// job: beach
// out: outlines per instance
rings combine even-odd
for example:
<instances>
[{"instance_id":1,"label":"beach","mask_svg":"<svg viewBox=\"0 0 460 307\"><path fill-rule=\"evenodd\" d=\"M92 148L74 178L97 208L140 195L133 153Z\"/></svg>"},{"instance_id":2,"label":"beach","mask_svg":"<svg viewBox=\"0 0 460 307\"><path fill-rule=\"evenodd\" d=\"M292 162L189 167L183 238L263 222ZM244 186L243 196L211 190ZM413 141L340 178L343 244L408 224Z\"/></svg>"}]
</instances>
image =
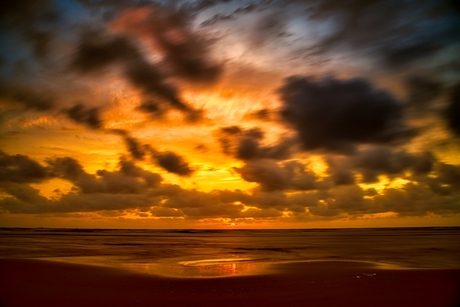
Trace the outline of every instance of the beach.
<instances>
[{"instance_id":1,"label":"beach","mask_svg":"<svg viewBox=\"0 0 460 307\"><path fill-rule=\"evenodd\" d=\"M276 306L422 306L431 307L436 306L455 307L460 302L458 297L460 276L460 269L386 269L367 263L339 261L326 261L273 264L265 273L261 272L256 275L213 278L175 278L117 268L28 259L0 259L0 305L5 307L26 306L90 306Z\"/></svg>"},{"instance_id":2,"label":"beach","mask_svg":"<svg viewBox=\"0 0 460 307\"><path fill-rule=\"evenodd\" d=\"M91 307L118 306L322 306L458 307L460 288L459 240L460 227L446 228L344 229L254 230L166 230L92 229L0 229L0 307L44 306L48 307L77 306Z\"/></svg>"}]
</instances>

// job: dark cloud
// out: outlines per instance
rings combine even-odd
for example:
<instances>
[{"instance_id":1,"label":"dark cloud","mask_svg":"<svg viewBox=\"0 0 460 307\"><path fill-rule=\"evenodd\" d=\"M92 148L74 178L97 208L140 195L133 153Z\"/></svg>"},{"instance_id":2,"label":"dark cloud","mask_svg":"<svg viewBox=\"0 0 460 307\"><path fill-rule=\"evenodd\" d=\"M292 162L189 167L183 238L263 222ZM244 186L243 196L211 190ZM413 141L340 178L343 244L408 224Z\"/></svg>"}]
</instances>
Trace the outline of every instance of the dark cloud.
<instances>
[{"instance_id":1,"label":"dark cloud","mask_svg":"<svg viewBox=\"0 0 460 307\"><path fill-rule=\"evenodd\" d=\"M318 196L319 201L308 208L309 212L314 215L327 217L332 216L338 216L342 214L364 214L373 212L372 206L372 202L364 198L365 194L362 188L356 185L347 185L345 186L338 186L319 195Z\"/></svg>"},{"instance_id":2,"label":"dark cloud","mask_svg":"<svg viewBox=\"0 0 460 307\"><path fill-rule=\"evenodd\" d=\"M227 14L223 14L219 13L214 15L210 18L204 21L200 24L200 26L205 27L214 26L219 23L223 22L237 19L240 16L245 14L250 13L262 7L261 3L258 3L258 5L253 4L249 4L245 6L239 7L231 12ZM225 1L220 1L223 2ZM231 1L226 1L229 2Z\"/></svg>"},{"instance_id":3,"label":"dark cloud","mask_svg":"<svg viewBox=\"0 0 460 307\"><path fill-rule=\"evenodd\" d=\"M196 34L191 31L190 17L185 10L173 10L150 6L143 6L137 8L126 10L114 24L115 26L123 31L136 35L140 38L148 41L154 46L155 50L163 55L162 63L171 71L174 76L185 79L192 82L211 82L216 80L219 76L221 72L221 66L212 62L210 54L210 41Z\"/></svg>"},{"instance_id":4,"label":"dark cloud","mask_svg":"<svg viewBox=\"0 0 460 307\"><path fill-rule=\"evenodd\" d=\"M24 49L29 49L31 54L38 60L41 60L50 54L51 50L51 43L57 31L55 31L57 22L60 20L60 14L53 1L47 0L22 0L22 1L0 4L0 32L18 35L21 39L21 43L26 43L23 46Z\"/></svg>"},{"instance_id":5,"label":"dark cloud","mask_svg":"<svg viewBox=\"0 0 460 307\"><path fill-rule=\"evenodd\" d=\"M203 153L207 153L209 150L209 148L204 144L200 144L198 145L194 148L194 149L199 152Z\"/></svg>"},{"instance_id":6,"label":"dark cloud","mask_svg":"<svg viewBox=\"0 0 460 307\"><path fill-rule=\"evenodd\" d=\"M190 176L194 171L185 160L182 156L170 151L162 152L158 151L148 144L143 144L137 139L131 136L127 131L119 129L113 129L111 131L123 137L126 146L128 151L133 159L138 160L144 160L149 154L151 157L153 162L161 167L167 171L182 176Z\"/></svg>"},{"instance_id":7,"label":"dark cloud","mask_svg":"<svg viewBox=\"0 0 460 307\"><path fill-rule=\"evenodd\" d=\"M117 210L140 209L145 212L151 210L165 213L163 209L169 209L166 205L162 207L159 201L169 199L171 203L177 202L178 209L171 210L180 213L181 196L193 196L196 192L183 190L179 187L160 183L162 179L160 175L145 170L137 166L131 161L122 158L116 171L98 170L95 175L87 173L78 161L69 157L47 159L48 166L46 170L50 173L50 177L61 178L72 183L74 187L68 194L64 194L59 200L48 199L40 195L38 190L29 186L25 183L41 180L43 176L36 176L23 170L8 173L9 178L0 189L8 195L0 201L0 207L12 213L78 212L92 212L104 210ZM225 208L221 205L221 209L217 210L212 201L214 197L206 196L206 192L201 194L205 202L194 206L201 207L205 214L211 210L222 212ZM14 166L21 165L29 167L33 165L26 156L9 156L7 163Z\"/></svg>"},{"instance_id":8,"label":"dark cloud","mask_svg":"<svg viewBox=\"0 0 460 307\"><path fill-rule=\"evenodd\" d=\"M63 114L68 118L77 123L82 124L92 129L101 129L103 126L103 122L101 118L101 107L96 107L88 106L82 103L77 103L70 107L60 107L58 103L58 95L52 90L44 86L43 89L39 89L27 88L21 85L1 84L0 87L0 98L3 98L7 101L9 101L11 106L20 105L26 109L41 112L57 112Z\"/></svg>"},{"instance_id":9,"label":"dark cloud","mask_svg":"<svg viewBox=\"0 0 460 307\"><path fill-rule=\"evenodd\" d=\"M421 58L427 57L433 54L442 49L440 44L429 42L420 42L414 43L407 45L395 45L384 47L383 51L384 59L385 64L390 65L394 67L398 67L407 64L411 63Z\"/></svg>"},{"instance_id":10,"label":"dark cloud","mask_svg":"<svg viewBox=\"0 0 460 307\"><path fill-rule=\"evenodd\" d=\"M33 109L39 111L45 111L49 110L55 106L55 102L53 98L52 98L50 94L43 93L43 94L36 93L29 91L21 91L14 95L15 100L20 102L28 108Z\"/></svg>"},{"instance_id":11,"label":"dark cloud","mask_svg":"<svg viewBox=\"0 0 460 307\"><path fill-rule=\"evenodd\" d=\"M132 1L128 0L114 0L116 1L110 0L77 0L77 2L82 4L86 6L91 8L95 8L103 6L107 6L114 5L116 6L121 5L126 5L131 3L132 5Z\"/></svg>"},{"instance_id":12,"label":"dark cloud","mask_svg":"<svg viewBox=\"0 0 460 307\"><path fill-rule=\"evenodd\" d=\"M35 90L21 86L16 86L8 83L0 82L0 98L3 98L19 104L28 109L42 112L51 110L56 106L55 99L51 93L43 91Z\"/></svg>"},{"instance_id":13,"label":"dark cloud","mask_svg":"<svg viewBox=\"0 0 460 307\"><path fill-rule=\"evenodd\" d=\"M74 184L76 186L72 189L76 192L80 192L85 194L102 193L107 191L107 184L103 180L99 179L94 175L86 172L78 161L72 158L68 157L61 158L49 159L47 161L50 170L54 177L64 179Z\"/></svg>"},{"instance_id":14,"label":"dark cloud","mask_svg":"<svg viewBox=\"0 0 460 307\"><path fill-rule=\"evenodd\" d=\"M27 31L24 35L30 43L32 50L33 55L38 58L43 58L49 54L51 49L51 44L55 35L51 31L37 30L35 29Z\"/></svg>"},{"instance_id":15,"label":"dark cloud","mask_svg":"<svg viewBox=\"0 0 460 307\"><path fill-rule=\"evenodd\" d=\"M319 149L338 151L351 151L356 144L365 143L387 143L410 136L409 130L402 121L402 107L388 92L376 89L366 80L357 78L353 79L342 80L331 78L316 80L310 78L296 77L290 77L279 90L283 106L281 112L283 119L297 131L306 150Z\"/></svg>"},{"instance_id":16,"label":"dark cloud","mask_svg":"<svg viewBox=\"0 0 460 307\"><path fill-rule=\"evenodd\" d=\"M86 177L92 177L83 170L83 168L78 161L72 158L68 157L61 158L49 159L46 161L49 165L50 173L55 177L65 179L71 182L75 182L80 179Z\"/></svg>"},{"instance_id":17,"label":"dark cloud","mask_svg":"<svg viewBox=\"0 0 460 307\"><path fill-rule=\"evenodd\" d=\"M234 20L238 17L231 13L229 14L216 14L212 17L204 21L199 25L202 27L207 27L212 26L218 24L222 22Z\"/></svg>"},{"instance_id":18,"label":"dark cloud","mask_svg":"<svg viewBox=\"0 0 460 307\"><path fill-rule=\"evenodd\" d=\"M263 134L261 130L257 128L252 129L244 131L237 126L228 126L220 129L219 134L219 141L225 154L233 154L237 158L245 160L253 158L257 156L259 149L259 141L263 138Z\"/></svg>"},{"instance_id":19,"label":"dark cloud","mask_svg":"<svg viewBox=\"0 0 460 307\"><path fill-rule=\"evenodd\" d=\"M240 192L222 191L201 192L194 190L182 190L173 197L168 198L163 207L170 209L180 210L183 214L189 218L206 218L211 217L220 218L225 217L227 218L240 217L243 205L234 203L244 198L244 194Z\"/></svg>"},{"instance_id":20,"label":"dark cloud","mask_svg":"<svg viewBox=\"0 0 460 307\"><path fill-rule=\"evenodd\" d=\"M125 194L140 194L144 193L146 189L154 183L160 182L161 178L159 175L156 175L157 178L156 182L151 180L153 175L149 176L149 181L145 181L143 177L139 176L136 174L128 174L121 172L112 172L101 170L96 173L100 178L100 182L94 182L93 190L88 190L95 193Z\"/></svg>"},{"instance_id":21,"label":"dark cloud","mask_svg":"<svg viewBox=\"0 0 460 307\"><path fill-rule=\"evenodd\" d=\"M13 110L19 106L23 108L23 111L28 110L42 113L46 113L49 115L63 114L71 120L77 123L82 124L92 129L101 129L103 126L103 122L101 118L101 107L88 106L82 103L77 103L70 107L63 107L60 105L65 105L64 99L55 91L45 85L36 85L28 87L27 86L15 84L4 83L0 85L0 98L5 102L4 105ZM20 114L13 114L13 116L20 116Z\"/></svg>"},{"instance_id":22,"label":"dark cloud","mask_svg":"<svg viewBox=\"0 0 460 307\"><path fill-rule=\"evenodd\" d=\"M3 24L9 26L26 24L39 19L52 20L56 18L56 12L52 6L52 1L48 0L21 0L23 1L9 2L3 2L0 6L0 19Z\"/></svg>"},{"instance_id":23,"label":"dark cloud","mask_svg":"<svg viewBox=\"0 0 460 307\"><path fill-rule=\"evenodd\" d=\"M125 75L132 84L143 91L145 94L154 96L164 99L173 107L181 111L189 111L192 109L182 101L176 88L172 84L166 83L164 79L154 67L153 65L143 61L135 61L126 67L125 71Z\"/></svg>"},{"instance_id":24,"label":"dark cloud","mask_svg":"<svg viewBox=\"0 0 460 307\"><path fill-rule=\"evenodd\" d=\"M71 119L76 122L83 124L93 129L98 129L102 128L102 121L100 117L100 108L92 107L87 107L80 103L70 108L64 110L65 114Z\"/></svg>"},{"instance_id":25,"label":"dark cloud","mask_svg":"<svg viewBox=\"0 0 460 307\"><path fill-rule=\"evenodd\" d=\"M345 185L354 184L355 182L355 178L353 172L352 172L348 170L335 170L332 175L331 178L333 181L335 185Z\"/></svg>"},{"instance_id":26,"label":"dark cloud","mask_svg":"<svg viewBox=\"0 0 460 307\"><path fill-rule=\"evenodd\" d=\"M429 174L432 170L435 162L435 158L432 153L428 152L426 152L418 155L413 158L412 161L410 168L413 173L413 175L425 175Z\"/></svg>"},{"instance_id":27,"label":"dark cloud","mask_svg":"<svg viewBox=\"0 0 460 307\"><path fill-rule=\"evenodd\" d=\"M406 85L408 89L409 95L409 102L416 106L422 106L426 104L434 99L440 95L442 89L442 85L440 82L428 77L419 75L412 75L405 80Z\"/></svg>"},{"instance_id":28,"label":"dark cloud","mask_svg":"<svg viewBox=\"0 0 460 307\"><path fill-rule=\"evenodd\" d=\"M360 149L355 155L347 157L330 157L326 160L329 166L330 179L337 185L351 184L355 183L355 174L361 174L361 181L367 183L379 181L378 176L383 175L389 176L390 178L399 176L406 177L405 172L409 172L414 176L420 176L425 177L432 170L435 160L432 154L428 152L416 154L413 154L403 150L399 150L391 147L379 146L373 146Z\"/></svg>"},{"instance_id":29,"label":"dark cloud","mask_svg":"<svg viewBox=\"0 0 460 307\"><path fill-rule=\"evenodd\" d=\"M0 200L0 207L5 210L11 213L30 213L34 214L51 213L67 213L78 212L80 213L93 212L115 211L117 216L123 213L123 210L144 209L150 205L151 201L147 196L139 194L117 194L103 193L87 194L75 192L63 195L59 200L48 199L40 195L38 190L26 185L13 185L9 184L4 190L11 196Z\"/></svg>"},{"instance_id":30,"label":"dark cloud","mask_svg":"<svg viewBox=\"0 0 460 307\"><path fill-rule=\"evenodd\" d=\"M424 216L432 214L457 214L460 210L459 202L460 196L457 188L442 182L437 171L435 171L436 177L418 177L419 180L413 180L398 188L385 188L378 192L373 189L369 190L364 190L357 185L345 185L333 187L326 190L308 192L308 194L296 194L286 199L286 203L294 202L307 204L306 209L311 215L325 217L352 216L356 217L371 214L387 213L390 212L399 216Z\"/></svg>"},{"instance_id":31,"label":"dark cloud","mask_svg":"<svg viewBox=\"0 0 460 307\"><path fill-rule=\"evenodd\" d=\"M68 157L52 159L47 161L54 176L67 180L71 182L80 189L81 193L88 194L106 193L113 194L140 194L145 193L148 189L156 187L160 184L162 178L157 174L146 171L136 166L132 162L122 159L119 164L119 170L111 172L104 170L98 170L95 175L89 174L85 172L79 162L72 158Z\"/></svg>"},{"instance_id":32,"label":"dark cloud","mask_svg":"<svg viewBox=\"0 0 460 307\"><path fill-rule=\"evenodd\" d=\"M436 171L437 175L437 180L443 184L449 185L453 188L459 188L460 190L460 166L448 165L450 164L442 163L438 163Z\"/></svg>"},{"instance_id":33,"label":"dark cloud","mask_svg":"<svg viewBox=\"0 0 460 307\"><path fill-rule=\"evenodd\" d=\"M48 200L44 197L39 194L39 190L33 188L26 184L13 183L9 182L1 186L0 189L4 192L10 196L3 198L0 202L0 207L4 210L6 210L11 213L40 213L49 211Z\"/></svg>"},{"instance_id":34,"label":"dark cloud","mask_svg":"<svg viewBox=\"0 0 460 307\"><path fill-rule=\"evenodd\" d=\"M114 171L98 170L94 175L86 172L77 160L69 157L49 159L47 161L50 177L61 178L74 184L74 188L69 193L64 195L58 200L51 200L39 195L39 191L25 184L19 184L25 182L31 182L31 180L9 180L1 189L10 196L0 200L0 207L14 213L74 212L92 212L102 210L119 210L141 208L146 209L152 205L153 198L146 195L160 188L162 179L160 175L141 169L132 162L122 158L119 164L119 169Z\"/></svg>"},{"instance_id":35,"label":"dark cloud","mask_svg":"<svg viewBox=\"0 0 460 307\"><path fill-rule=\"evenodd\" d=\"M220 129L217 133L223 152L238 159L244 160L263 159L263 158L270 159L284 159L289 157L295 145L295 140L291 138L282 140L278 143L274 145L262 145L261 142L264 137L264 133L258 128L247 129L245 130L237 126L228 126Z\"/></svg>"},{"instance_id":36,"label":"dark cloud","mask_svg":"<svg viewBox=\"0 0 460 307\"><path fill-rule=\"evenodd\" d=\"M349 0L337 2L332 0L311 1L310 18L317 20L323 20L329 18L334 18L336 25L333 32L321 40L317 46L326 52L343 48L351 50L355 53L369 53L377 57L382 57L385 67L390 66L394 68L429 57L458 40L458 31L460 24L456 15L452 11L448 1L399 2L390 0L362 1Z\"/></svg>"},{"instance_id":37,"label":"dark cloud","mask_svg":"<svg viewBox=\"0 0 460 307\"><path fill-rule=\"evenodd\" d=\"M169 172L174 173L181 176L190 176L194 171L184 159L180 156L172 152L162 152L160 153L156 153L154 156L159 166L160 166Z\"/></svg>"},{"instance_id":38,"label":"dark cloud","mask_svg":"<svg viewBox=\"0 0 460 307\"><path fill-rule=\"evenodd\" d=\"M144 113L147 113L154 116L155 117L161 117L163 116L165 112L164 108L161 107L161 104L155 101L151 100L147 100L143 102L136 108L140 111Z\"/></svg>"},{"instance_id":39,"label":"dark cloud","mask_svg":"<svg viewBox=\"0 0 460 307\"><path fill-rule=\"evenodd\" d=\"M104 69L114 64L125 64L129 65L129 62L143 61L142 56L132 41L123 36L113 36L105 35L101 32L87 31L82 36L71 64L72 68L78 71L85 73L99 72L102 69Z\"/></svg>"},{"instance_id":40,"label":"dark cloud","mask_svg":"<svg viewBox=\"0 0 460 307\"><path fill-rule=\"evenodd\" d=\"M119 164L120 172L120 173L133 177L142 178L145 182L147 187L157 187L160 183L162 179L160 175L145 170L137 166L131 161L129 161L125 159L121 159Z\"/></svg>"},{"instance_id":41,"label":"dark cloud","mask_svg":"<svg viewBox=\"0 0 460 307\"><path fill-rule=\"evenodd\" d=\"M453 88L448 107L445 111L445 120L446 118L448 128L452 131L455 135L460 136L460 83Z\"/></svg>"},{"instance_id":42,"label":"dark cloud","mask_svg":"<svg viewBox=\"0 0 460 307\"><path fill-rule=\"evenodd\" d=\"M24 155L16 154L18 155L10 155L0 150L0 181L5 182L28 183L36 183L41 182L49 178L48 172L46 168L37 162Z\"/></svg>"},{"instance_id":43,"label":"dark cloud","mask_svg":"<svg viewBox=\"0 0 460 307\"><path fill-rule=\"evenodd\" d=\"M73 182L77 181L79 178L83 177L88 176L78 161L72 158L68 157L61 158L49 159L47 161L50 171L53 177L58 177Z\"/></svg>"},{"instance_id":44,"label":"dark cloud","mask_svg":"<svg viewBox=\"0 0 460 307\"><path fill-rule=\"evenodd\" d=\"M176 87L166 81L166 77L161 73L155 65L146 60L142 54L131 40L124 36L116 35L111 35L94 32L87 32L82 37L70 67L82 73L91 73L103 71L115 65L120 66L124 76L131 84L143 92L143 94L157 98L169 103L169 105L182 111L192 111L180 98ZM140 108L146 111L150 109Z\"/></svg>"},{"instance_id":45,"label":"dark cloud","mask_svg":"<svg viewBox=\"0 0 460 307\"><path fill-rule=\"evenodd\" d=\"M250 119L254 119L264 121L269 121L273 119L273 113L271 110L267 109L263 109L256 111L247 115L246 118Z\"/></svg>"},{"instance_id":46,"label":"dark cloud","mask_svg":"<svg viewBox=\"0 0 460 307\"><path fill-rule=\"evenodd\" d=\"M335 185L346 185L355 183L355 174L354 170L350 167L348 163L347 158L343 157L327 157L326 161L329 167L328 171L330 174L330 178Z\"/></svg>"},{"instance_id":47,"label":"dark cloud","mask_svg":"<svg viewBox=\"0 0 460 307\"><path fill-rule=\"evenodd\" d=\"M414 158L413 156L404 151L399 151L386 147L373 147L359 152L353 159L353 166L362 172L363 178L363 182L377 182L378 180L377 176L382 174L391 175L400 174L405 170L409 168L413 162Z\"/></svg>"},{"instance_id":48,"label":"dark cloud","mask_svg":"<svg viewBox=\"0 0 460 307\"><path fill-rule=\"evenodd\" d=\"M282 37L287 35L287 22L289 19L286 14L283 14L283 11L277 10L279 11L272 12L258 19L254 26L252 30L250 42L252 46L256 48L265 46L274 41L274 39Z\"/></svg>"},{"instance_id":49,"label":"dark cloud","mask_svg":"<svg viewBox=\"0 0 460 307\"><path fill-rule=\"evenodd\" d=\"M394 212L401 216L420 216L436 214L442 215L447 214L455 214L459 212L460 208L459 204L460 198L459 192L453 193L439 193L430 188L426 183L421 182L415 183L411 182L399 189L387 189L380 195L374 198L375 211L382 212Z\"/></svg>"},{"instance_id":50,"label":"dark cloud","mask_svg":"<svg viewBox=\"0 0 460 307\"><path fill-rule=\"evenodd\" d=\"M263 159L247 162L243 167L234 169L243 176L241 177L246 181L259 183L262 189L267 191L278 190L310 190L318 188L316 174L310 170L306 170L306 166L296 161L292 161L281 163L276 163L275 161Z\"/></svg>"},{"instance_id":51,"label":"dark cloud","mask_svg":"<svg viewBox=\"0 0 460 307\"><path fill-rule=\"evenodd\" d=\"M114 129L110 131L122 136L128 151L133 159L138 160L143 160L146 155L149 151L150 146L143 144L141 144L137 139L133 137L125 130L118 129Z\"/></svg>"},{"instance_id":52,"label":"dark cloud","mask_svg":"<svg viewBox=\"0 0 460 307\"><path fill-rule=\"evenodd\" d=\"M259 147L259 141L261 136L250 136L250 135L246 137L243 137L240 141L238 145L236 154L237 158L245 160L249 160L254 158L258 155Z\"/></svg>"}]
</instances>

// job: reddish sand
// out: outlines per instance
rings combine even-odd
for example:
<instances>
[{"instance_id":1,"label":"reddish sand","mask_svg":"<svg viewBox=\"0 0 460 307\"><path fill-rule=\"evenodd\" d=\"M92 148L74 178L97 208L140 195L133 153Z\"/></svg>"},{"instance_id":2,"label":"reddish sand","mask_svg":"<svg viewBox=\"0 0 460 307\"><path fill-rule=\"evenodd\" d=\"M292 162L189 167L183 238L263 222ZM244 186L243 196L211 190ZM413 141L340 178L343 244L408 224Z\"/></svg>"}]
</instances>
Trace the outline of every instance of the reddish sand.
<instances>
[{"instance_id":1,"label":"reddish sand","mask_svg":"<svg viewBox=\"0 0 460 307\"><path fill-rule=\"evenodd\" d=\"M278 265L279 273L262 275L207 279L167 278L108 268L32 260L10 260L2 259L0 263L0 307L27 306L65 307L118 306L281 306L354 306L429 307L458 306L460 270L383 270L369 265L358 263L335 262L297 263Z\"/></svg>"}]
</instances>

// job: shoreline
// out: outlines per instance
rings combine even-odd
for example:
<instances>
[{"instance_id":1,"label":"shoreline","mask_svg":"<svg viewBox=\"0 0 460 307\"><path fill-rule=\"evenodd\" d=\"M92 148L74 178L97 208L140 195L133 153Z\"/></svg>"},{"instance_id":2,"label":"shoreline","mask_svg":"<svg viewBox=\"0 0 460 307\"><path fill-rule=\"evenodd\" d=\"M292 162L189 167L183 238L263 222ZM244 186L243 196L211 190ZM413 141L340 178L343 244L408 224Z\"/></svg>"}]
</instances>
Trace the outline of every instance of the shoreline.
<instances>
[{"instance_id":1,"label":"shoreline","mask_svg":"<svg viewBox=\"0 0 460 307\"><path fill-rule=\"evenodd\" d=\"M323 263L335 264L340 263L349 267L354 265L362 268L366 267L379 269L404 270L417 270L446 269L444 268L416 268L406 267L396 264L343 259L339 260L322 259L306 260L260 260L249 258L216 258L197 260L177 261L137 262L124 262L119 259L112 259L109 257L54 257L32 258L30 260L82 265L87 266L109 268L128 271L132 273L154 275L159 277L174 278L222 278L272 274L281 273L289 266Z\"/></svg>"},{"instance_id":2,"label":"shoreline","mask_svg":"<svg viewBox=\"0 0 460 307\"><path fill-rule=\"evenodd\" d=\"M0 259L0 305L6 307L39 306L99 306L236 306L368 306L438 306L453 307L460 303L460 269L419 269L401 270L385 269L365 263L336 261L291 263L274 264L269 272L254 275L211 278L174 278L107 267L29 259Z\"/></svg>"}]
</instances>

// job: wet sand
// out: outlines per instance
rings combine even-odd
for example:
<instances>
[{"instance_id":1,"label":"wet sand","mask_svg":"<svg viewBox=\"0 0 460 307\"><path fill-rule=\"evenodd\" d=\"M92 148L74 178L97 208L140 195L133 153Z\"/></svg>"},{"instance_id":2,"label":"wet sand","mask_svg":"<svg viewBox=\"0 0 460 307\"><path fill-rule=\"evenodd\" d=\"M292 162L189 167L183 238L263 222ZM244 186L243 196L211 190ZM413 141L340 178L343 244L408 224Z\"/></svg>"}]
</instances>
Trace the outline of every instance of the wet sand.
<instances>
[{"instance_id":1,"label":"wet sand","mask_svg":"<svg viewBox=\"0 0 460 307\"><path fill-rule=\"evenodd\" d=\"M97 307L112 306L291 306L374 306L403 306L450 307L459 306L460 270L395 270L383 269L369 264L349 262L319 262L282 264L274 265L271 270L258 275L217 278L170 278L112 268L36 260L0 259L0 307L27 306L60 306Z\"/></svg>"}]
</instances>

